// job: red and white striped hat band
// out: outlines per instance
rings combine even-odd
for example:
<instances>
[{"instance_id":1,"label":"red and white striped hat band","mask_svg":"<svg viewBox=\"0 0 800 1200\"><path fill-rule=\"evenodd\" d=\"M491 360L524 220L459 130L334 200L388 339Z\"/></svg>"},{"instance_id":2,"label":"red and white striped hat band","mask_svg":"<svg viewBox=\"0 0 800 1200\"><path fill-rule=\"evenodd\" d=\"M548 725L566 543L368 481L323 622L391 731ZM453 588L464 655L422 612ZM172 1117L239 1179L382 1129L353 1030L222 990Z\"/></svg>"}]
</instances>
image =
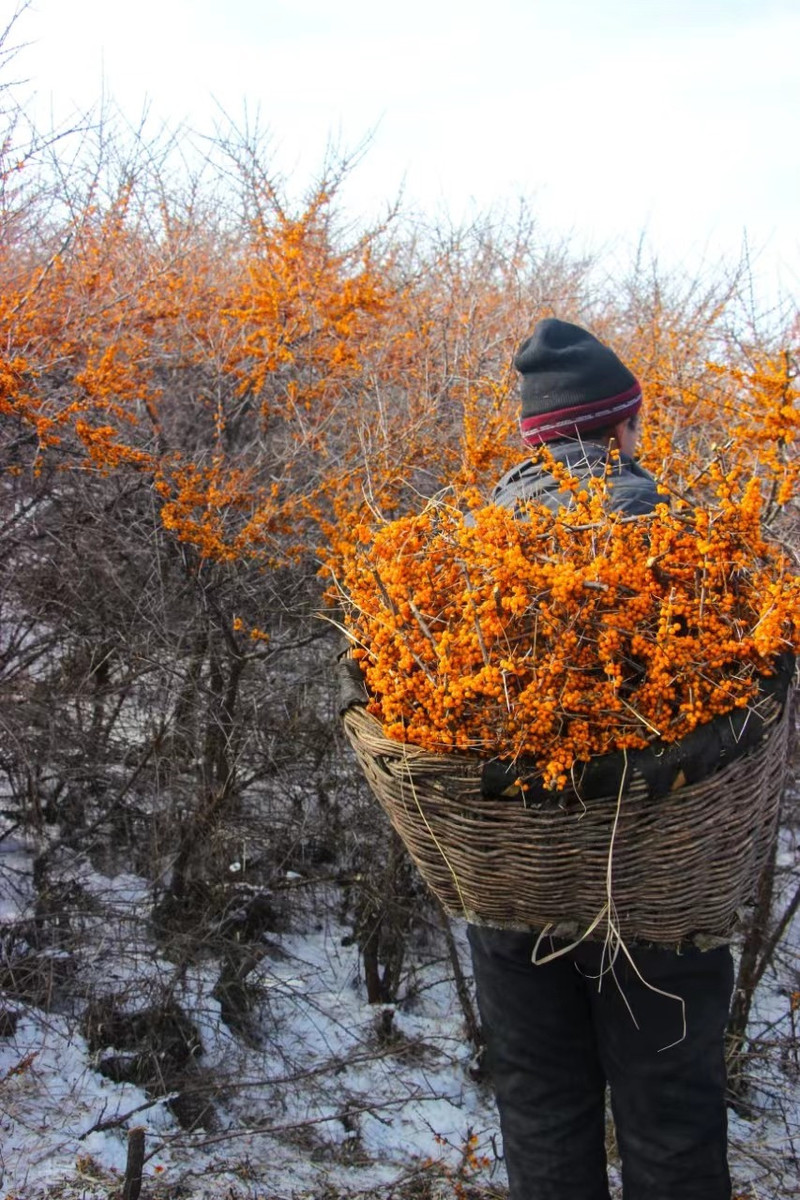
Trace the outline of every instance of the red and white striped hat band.
<instances>
[{"instance_id":1,"label":"red and white striped hat band","mask_svg":"<svg viewBox=\"0 0 800 1200\"><path fill-rule=\"evenodd\" d=\"M526 444L533 445L562 438L578 437L582 434L617 424L635 415L641 407L642 397L640 385L636 383L631 387L618 395L568 407L521 417L519 422L520 432Z\"/></svg>"}]
</instances>

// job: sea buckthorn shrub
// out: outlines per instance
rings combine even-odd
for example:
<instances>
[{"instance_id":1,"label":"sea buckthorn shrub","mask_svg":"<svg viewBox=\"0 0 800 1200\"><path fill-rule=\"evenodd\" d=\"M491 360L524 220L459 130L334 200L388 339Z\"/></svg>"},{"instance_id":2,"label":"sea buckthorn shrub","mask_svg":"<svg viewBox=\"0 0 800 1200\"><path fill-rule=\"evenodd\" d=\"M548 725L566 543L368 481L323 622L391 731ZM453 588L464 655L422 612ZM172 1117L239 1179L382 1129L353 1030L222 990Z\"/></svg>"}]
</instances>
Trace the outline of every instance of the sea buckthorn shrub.
<instances>
[{"instance_id":1,"label":"sea buckthorn shrub","mask_svg":"<svg viewBox=\"0 0 800 1200\"><path fill-rule=\"evenodd\" d=\"M417 513L374 528L362 527L340 582L347 628L371 694L370 707L389 737L434 751L533 759L548 788L563 788L575 763L625 748L642 748L657 739L674 743L700 724L756 701L760 677L771 675L777 655L800 648L800 580L784 552L762 534L760 484L757 479L699 509L679 500L643 517L630 518L608 511L604 479L587 488L564 478L569 505L556 513L537 505L516 516L501 506L439 500Z\"/></svg>"}]
</instances>

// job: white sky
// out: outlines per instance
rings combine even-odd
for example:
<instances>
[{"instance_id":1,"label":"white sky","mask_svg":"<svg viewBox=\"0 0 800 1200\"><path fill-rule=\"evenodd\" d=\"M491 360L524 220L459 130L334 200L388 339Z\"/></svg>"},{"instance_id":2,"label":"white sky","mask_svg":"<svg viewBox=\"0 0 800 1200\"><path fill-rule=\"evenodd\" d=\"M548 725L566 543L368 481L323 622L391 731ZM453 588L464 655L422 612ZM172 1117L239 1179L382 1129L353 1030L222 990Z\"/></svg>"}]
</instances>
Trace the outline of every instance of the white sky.
<instances>
[{"instance_id":1,"label":"white sky","mask_svg":"<svg viewBox=\"0 0 800 1200\"><path fill-rule=\"evenodd\" d=\"M58 116L95 105L104 90L136 121L149 100L151 116L209 132L222 109L241 119L245 105L271 130L279 167L304 186L320 167L329 140L351 149L372 133L371 145L348 185L346 203L353 216L378 213L404 188L404 207L424 213L444 208L456 217L525 197L548 231L573 234L579 248L588 243L635 244L643 233L658 258L699 273L721 254L735 261L746 241L769 291L800 294L800 160L800 3L795 0L409 0L389 5L371 0L35 0L14 29L14 41L28 43L13 62L32 110ZM0 13L13 13L14 0L0 0Z\"/></svg>"}]
</instances>

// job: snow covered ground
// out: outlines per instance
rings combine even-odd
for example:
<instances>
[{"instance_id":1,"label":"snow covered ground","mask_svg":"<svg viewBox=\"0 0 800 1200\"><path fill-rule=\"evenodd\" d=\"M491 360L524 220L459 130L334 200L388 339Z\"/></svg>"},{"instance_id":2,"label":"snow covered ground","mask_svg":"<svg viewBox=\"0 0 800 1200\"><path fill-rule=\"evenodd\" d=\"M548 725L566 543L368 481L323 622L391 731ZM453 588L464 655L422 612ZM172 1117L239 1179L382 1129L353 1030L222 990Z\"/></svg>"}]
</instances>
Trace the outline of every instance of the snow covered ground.
<instances>
[{"instance_id":1,"label":"snow covered ground","mask_svg":"<svg viewBox=\"0 0 800 1200\"><path fill-rule=\"evenodd\" d=\"M300 908L298 923L310 926L273 940L247 978L254 1016L245 1034L225 1025L214 990L219 964L174 964L160 957L141 937L122 946L105 905L106 945L94 928L78 969L92 974L97 992L124 996L133 1008L159 985L190 1018L203 1046L192 1074L196 1093L211 1103L204 1127L188 1132L169 1108L170 1094L154 1100L132 1083L115 1083L98 1072L98 1051L91 1050L74 1016L12 1002L5 1006L5 1035L0 1041L0 1197L17 1200L49 1195L77 1196L105 1195L125 1169L127 1130L137 1124L146 1130L146 1179L174 1194L202 1197L323 1195L325 1186L343 1192L388 1187L438 1163L444 1175L504 1179L492 1145L496 1124L490 1094L470 1078L470 1055L448 961L440 947L409 966L398 1007L367 1005L359 972L359 955L347 928L336 923L323 896ZM128 916L143 899L142 881L126 875L111 881L86 869L80 883L95 894L115 899L117 917ZM462 1163L472 1134L476 1153L492 1162L475 1172ZM14 867L20 873L25 852L17 846Z\"/></svg>"},{"instance_id":2,"label":"snow covered ground","mask_svg":"<svg viewBox=\"0 0 800 1200\"><path fill-rule=\"evenodd\" d=\"M468 1197L503 1196L505 1180L495 1111L486 1085L476 1082L450 963L435 932L420 938L406 966L399 1003L391 1007L366 1004L357 950L325 887L300 888L290 929L265 940L263 953L247 975L248 1019L236 1029L225 1023L217 994L218 961L167 959L148 935L146 883L134 875L102 876L77 857L70 870L72 881L97 902L71 955L72 971L92 981L93 996L120 996L134 1009L158 993L188 1016L198 1039L197 1053L185 1068L183 1086L199 1104L201 1123L188 1130L171 1103L176 1093L155 1097L133 1083L116 1082L99 1072L100 1060L120 1047L90 1048L77 1012L12 1001L0 1006L0 1200L85 1199L113 1194L124 1172L129 1128L145 1128L145 1196L267 1200L349 1196L420 1197L453 1196L461 1183ZM751 1024L754 1044L750 1073L756 1083L748 1115L731 1115L732 1168L740 1197L768 1200L800 1195L800 1040L800 923L795 921L759 990ZM31 901L31 848L11 836L0 841L4 921L24 916ZM779 908L797 884L797 836L787 831L781 844Z\"/></svg>"}]
</instances>

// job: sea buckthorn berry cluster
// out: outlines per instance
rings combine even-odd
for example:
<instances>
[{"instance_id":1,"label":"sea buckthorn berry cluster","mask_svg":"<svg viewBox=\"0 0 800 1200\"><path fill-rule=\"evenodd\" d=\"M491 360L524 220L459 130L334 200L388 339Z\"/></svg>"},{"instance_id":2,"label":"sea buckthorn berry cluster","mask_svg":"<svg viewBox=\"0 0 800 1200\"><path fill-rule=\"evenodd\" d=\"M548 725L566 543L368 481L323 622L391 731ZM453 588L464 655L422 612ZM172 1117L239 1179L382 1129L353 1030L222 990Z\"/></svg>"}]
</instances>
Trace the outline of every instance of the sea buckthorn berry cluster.
<instances>
[{"instance_id":1,"label":"sea buckthorn berry cluster","mask_svg":"<svg viewBox=\"0 0 800 1200\"><path fill-rule=\"evenodd\" d=\"M370 708L389 737L434 751L534 759L547 787L563 788L575 763L617 750L679 740L700 724L754 701L760 676L770 675L777 655L800 648L800 580L783 552L761 534L759 481L754 480L737 495L698 511L680 503L672 510L663 505L647 517L625 518L607 511L602 479L587 491L564 482L572 503L557 513L532 505L522 519L498 505L475 507L466 517L456 503L431 502L421 513L357 532L342 582L347 627L371 695Z\"/></svg>"}]
</instances>

